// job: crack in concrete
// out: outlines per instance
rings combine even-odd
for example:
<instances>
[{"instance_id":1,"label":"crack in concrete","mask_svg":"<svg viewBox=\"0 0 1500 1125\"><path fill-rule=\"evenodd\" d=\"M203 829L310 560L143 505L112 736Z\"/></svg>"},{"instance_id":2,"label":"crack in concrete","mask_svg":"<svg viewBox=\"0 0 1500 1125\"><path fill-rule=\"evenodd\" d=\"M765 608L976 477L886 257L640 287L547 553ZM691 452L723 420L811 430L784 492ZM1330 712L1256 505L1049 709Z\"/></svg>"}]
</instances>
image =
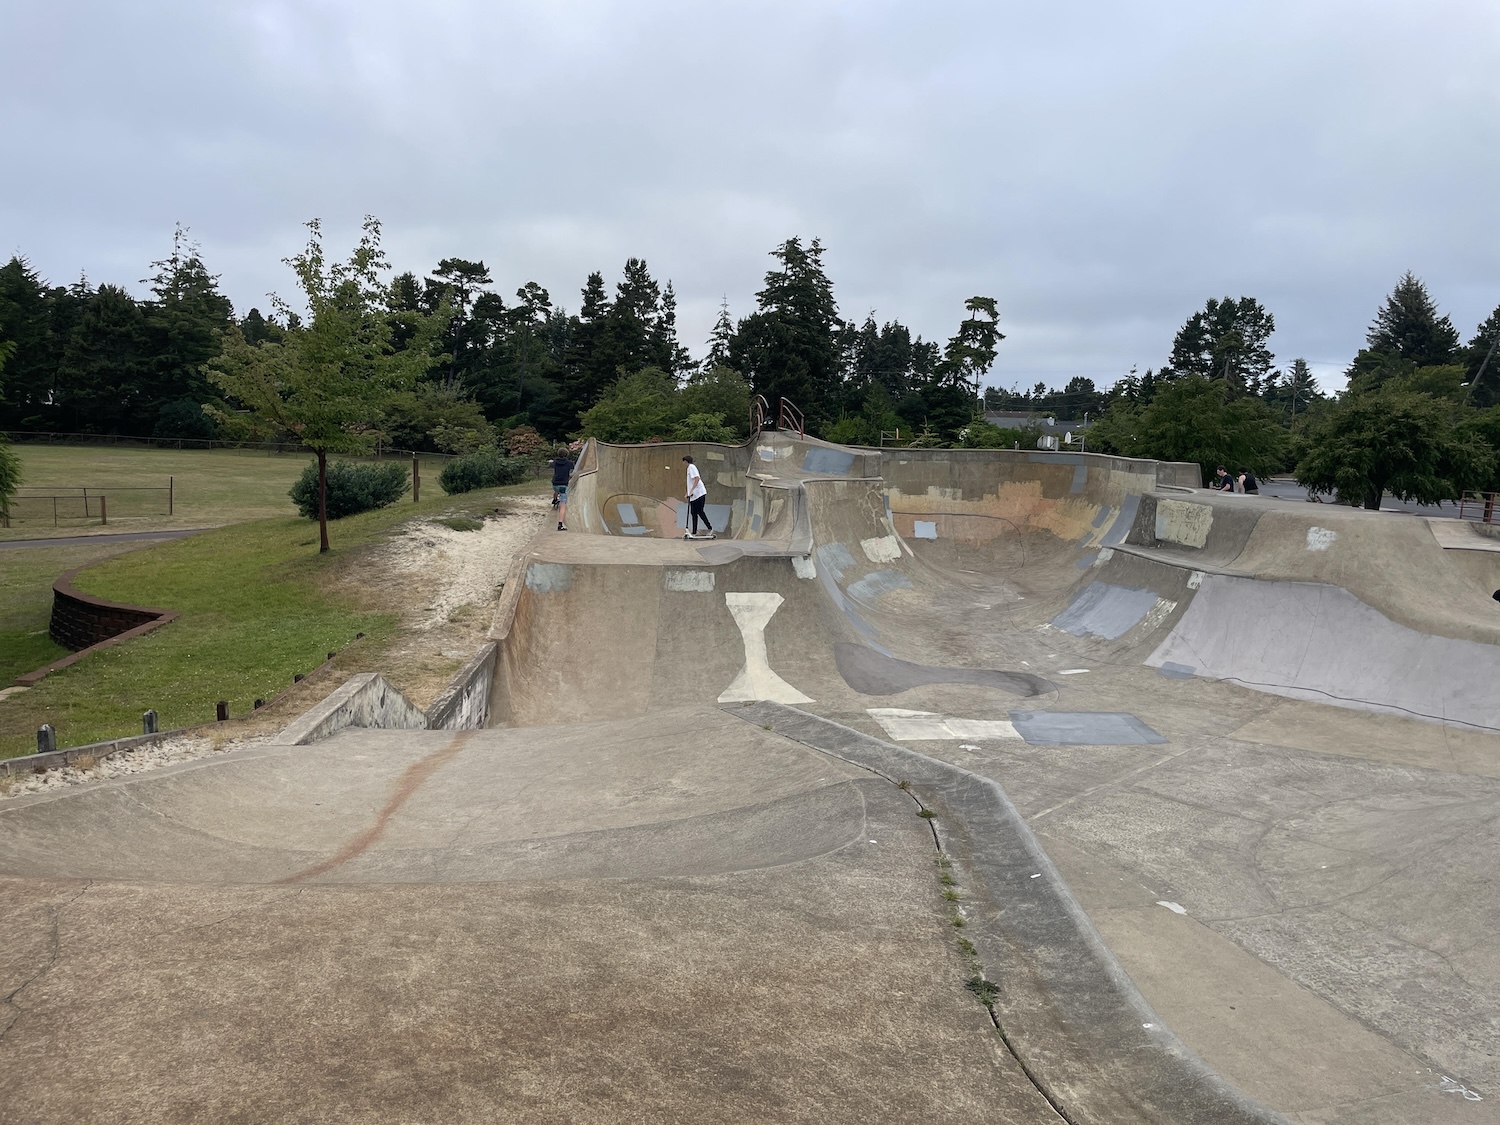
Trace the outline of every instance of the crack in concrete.
<instances>
[{"instance_id":1,"label":"crack in concrete","mask_svg":"<svg viewBox=\"0 0 1500 1125\"><path fill-rule=\"evenodd\" d=\"M11 1017L0 1030L0 1042L4 1039L20 1021L26 1010L16 1003L21 994L50 971L58 961L61 951L61 922L63 913L83 896L93 886L93 881L89 880L64 902L51 904L48 908L51 914L49 929L49 953L45 964L4 997L0 997L0 1001L11 1013Z\"/></svg>"}]
</instances>

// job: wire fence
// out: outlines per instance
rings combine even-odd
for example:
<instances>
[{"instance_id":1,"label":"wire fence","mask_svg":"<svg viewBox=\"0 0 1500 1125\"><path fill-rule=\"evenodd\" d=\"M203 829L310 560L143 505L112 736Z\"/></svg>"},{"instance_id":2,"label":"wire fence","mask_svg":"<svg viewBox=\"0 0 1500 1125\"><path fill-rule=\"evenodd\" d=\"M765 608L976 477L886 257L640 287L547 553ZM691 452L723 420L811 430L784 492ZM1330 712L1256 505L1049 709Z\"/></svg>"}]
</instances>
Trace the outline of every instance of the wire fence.
<instances>
[{"instance_id":1,"label":"wire fence","mask_svg":"<svg viewBox=\"0 0 1500 1125\"><path fill-rule=\"evenodd\" d=\"M89 445L135 448L191 450L234 450L262 452L268 455L289 454L314 455L314 451L299 442L288 441L208 439L194 438L15 430L0 431L12 444ZM413 450L387 445L377 440L372 452L365 454L337 454L338 459L382 459L420 457L427 460L447 461L455 458L454 454Z\"/></svg>"}]
</instances>

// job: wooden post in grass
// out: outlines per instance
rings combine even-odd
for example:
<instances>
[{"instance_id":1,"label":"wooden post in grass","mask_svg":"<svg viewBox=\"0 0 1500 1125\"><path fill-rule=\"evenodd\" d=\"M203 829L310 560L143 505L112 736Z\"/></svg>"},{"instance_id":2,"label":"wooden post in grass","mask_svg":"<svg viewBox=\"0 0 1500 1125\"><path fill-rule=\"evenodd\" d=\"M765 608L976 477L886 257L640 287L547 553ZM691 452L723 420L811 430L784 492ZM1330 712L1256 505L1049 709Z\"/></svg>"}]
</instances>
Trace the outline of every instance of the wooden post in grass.
<instances>
[{"instance_id":1,"label":"wooden post in grass","mask_svg":"<svg viewBox=\"0 0 1500 1125\"><path fill-rule=\"evenodd\" d=\"M169 476L169 486L168 490L169 494L169 508L168 515L172 517L174 506L174 477Z\"/></svg>"},{"instance_id":2,"label":"wooden post in grass","mask_svg":"<svg viewBox=\"0 0 1500 1125\"><path fill-rule=\"evenodd\" d=\"M142 716L142 733L148 735L157 733L158 729L158 713L153 709L144 712Z\"/></svg>"},{"instance_id":3,"label":"wooden post in grass","mask_svg":"<svg viewBox=\"0 0 1500 1125\"><path fill-rule=\"evenodd\" d=\"M101 518L101 525L107 525L107 513L106 496L100 494L99 503Z\"/></svg>"},{"instance_id":4,"label":"wooden post in grass","mask_svg":"<svg viewBox=\"0 0 1500 1125\"><path fill-rule=\"evenodd\" d=\"M49 753L56 751L56 732L50 724L44 724L37 730L37 753Z\"/></svg>"},{"instance_id":5,"label":"wooden post in grass","mask_svg":"<svg viewBox=\"0 0 1500 1125\"><path fill-rule=\"evenodd\" d=\"M419 459L414 452L412 459L412 479L413 503L419 502L420 474Z\"/></svg>"},{"instance_id":6,"label":"wooden post in grass","mask_svg":"<svg viewBox=\"0 0 1500 1125\"><path fill-rule=\"evenodd\" d=\"M216 720L220 722L228 721L229 716L229 705L227 701L218 701L216 709Z\"/></svg>"}]
</instances>

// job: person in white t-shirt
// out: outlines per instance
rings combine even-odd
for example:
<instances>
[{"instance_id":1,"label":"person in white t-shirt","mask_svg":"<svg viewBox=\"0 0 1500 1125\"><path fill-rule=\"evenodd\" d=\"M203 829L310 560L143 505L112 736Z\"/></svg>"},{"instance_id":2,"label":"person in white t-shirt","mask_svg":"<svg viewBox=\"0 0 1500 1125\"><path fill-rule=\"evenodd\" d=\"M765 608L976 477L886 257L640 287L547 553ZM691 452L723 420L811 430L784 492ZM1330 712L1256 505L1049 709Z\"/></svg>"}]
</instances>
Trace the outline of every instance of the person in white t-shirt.
<instances>
[{"instance_id":1,"label":"person in white t-shirt","mask_svg":"<svg viewBox=\"0 0 1500 1125\"><path fill-rule=\"evenodd\" d=\"M704 510L707 490L692 456L686 454L681 460L687 464L686 481L687 491L686 496L689 506L691 525L691 534L695 536L699 534L698 527L700 520L711 536L714 531Z\"/></svg>"}]
</instances>

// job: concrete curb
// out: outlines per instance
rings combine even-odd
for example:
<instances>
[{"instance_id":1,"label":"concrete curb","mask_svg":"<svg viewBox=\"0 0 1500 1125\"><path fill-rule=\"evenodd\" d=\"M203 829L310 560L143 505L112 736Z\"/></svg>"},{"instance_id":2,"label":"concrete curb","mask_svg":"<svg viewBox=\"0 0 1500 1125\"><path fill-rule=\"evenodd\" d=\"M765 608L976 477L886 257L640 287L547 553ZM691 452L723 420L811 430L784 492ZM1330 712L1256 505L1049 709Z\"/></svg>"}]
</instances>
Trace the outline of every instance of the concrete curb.
<instances>
[{"instance_id":1,"label":"concrete curb","mask_svg":"<svg viewBox=\"0 0 1500 1125\"><path fill-rule=\"evenodd\" d=\"M43 772L71 765L82 757L104 758L125 751L153 744L169 738L194 734L203 728L193 727L113 739L39 754L28 754L0 760L0 775L8 776Z\"/></svg>"},{"instance_id":2,"label":"concrete curb","mask_svg":"<svg viewBox=\"0 0 1500 1125\"><path fill-rule=\"evenodd\" d=\"M975 944L987 978L999 987L992 1009L1008 1046L1068 1125L1181 1122L1185 1125L1288 1125L1286 1119L1240 1093L1209 1068L1163 1024L1114 957L1037 840L998 784L971 772L782 704L760 702L722 709L800 743L909 786L938 816L934 823L944 848L964 872L964 901L970 924L963 932Z\"/></svg>"}]
</instances>

